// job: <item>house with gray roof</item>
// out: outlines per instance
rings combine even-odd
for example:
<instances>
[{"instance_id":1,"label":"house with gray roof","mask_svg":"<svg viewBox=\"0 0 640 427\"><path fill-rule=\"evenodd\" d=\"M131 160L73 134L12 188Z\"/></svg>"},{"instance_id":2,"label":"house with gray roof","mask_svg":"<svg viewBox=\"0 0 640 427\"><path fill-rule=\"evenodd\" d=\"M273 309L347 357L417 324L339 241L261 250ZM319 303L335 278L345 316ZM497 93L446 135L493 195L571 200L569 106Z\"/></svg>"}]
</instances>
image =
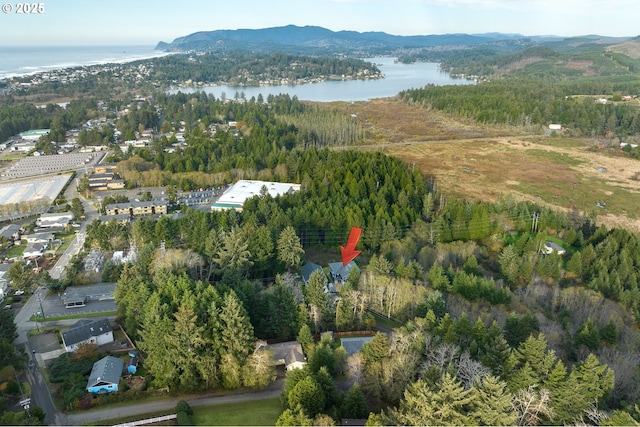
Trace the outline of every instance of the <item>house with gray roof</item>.
<instances>
[{"instance_id":1,"label":"house with gray roof","mask_svg":"<svg viewBox=\"0 0 640 427\"><path fill-rule=\"evenodd\" d=\"M38 243L29 243L25 248L22 255L23 259L31 259L41 257L44 253L47 246L46 244Z\"/></svg>"},{"instance_id":2,"label":"house with gray roof","mask_svg":"<svg viewBox=\"0 0 640 427\"><path fill-rule=\"evenodd\" d=\"M67 352L72 352L78 349L79 345L93 343L99 346L110 343L114 341L113 332L109 320L105 318L97 320L93 320L83 319L79 321L67 331L62 332L63 344Z\"/></svg>"},{"instance_id":3,"label":"house with gray roof","mask_svg":"<svg viewBox=\"0 0 640 427\"><path fill-rule=\"evenodd\" d=\"M0 236L7 238L11 242L17 241L19 245L20 241L20 232L22 231L22 227L17 224L8 224L1 228L0 229Z\"/></svg>"},{"instance_id":4,"label":"house with gray roof","mask_svg":"<svg viewBox=\"0 0 640 427\"><path fill-rule=\"evenodd\" d=\"M317 264L310 262L308 262L302 266L302 278L304 283L307 284L309 281L312 273L316 271L320 271L323 275L325 273L324 272L321 266Z\"/></svg>"},{"instance_id":5,"label":"house with gray roof","mask_svg":"<svg viewBox=\"0 0 640 427\"><path fill-rule=\"evenodd\" d=\"M554 242L547 241L544 245L543 250L545 254L549 255L554 252L556 252L560 255L565 255L566 251L563 247Z\"/></svg>"},{"instance_id":6,"label":"house with gray roof","mask_svg":"<svg viewBox=\"0 0 640 427\"><path fill-rule=\"evenodd\" d=\"M329 263L329 267L331 276L333 280L336 284L342 284L348 278L351 271L354 270L360 273L360 269L354 261L350 261L346 266L341 262Z\"/></svg>"},{"instance_id":7,"label":"house with gray roof","mask_svg":"<svg viewBox=\"0 0 640 427\"><path fill-rule=\"evenodd\" d=\"M118 391L119 382L123 371L124 363L122 359L111 356L107 356L94 363L87 385L87 391L91 393L108 393Z\"/></svg>"},{"instance_id":8,"label":"house with gray roof","mask_svg":"<svg viewBox=\"0 0 640 427\"><path fill-rule=\"evenodd\" d=\"M266 346L267 349L273 351L276 366L284 366L287 371L294 369L301 369L307 362L303 352L301 344L297 341L288 341L290 342L285 342L273 344Z\"/></svg>"}]
</instances>

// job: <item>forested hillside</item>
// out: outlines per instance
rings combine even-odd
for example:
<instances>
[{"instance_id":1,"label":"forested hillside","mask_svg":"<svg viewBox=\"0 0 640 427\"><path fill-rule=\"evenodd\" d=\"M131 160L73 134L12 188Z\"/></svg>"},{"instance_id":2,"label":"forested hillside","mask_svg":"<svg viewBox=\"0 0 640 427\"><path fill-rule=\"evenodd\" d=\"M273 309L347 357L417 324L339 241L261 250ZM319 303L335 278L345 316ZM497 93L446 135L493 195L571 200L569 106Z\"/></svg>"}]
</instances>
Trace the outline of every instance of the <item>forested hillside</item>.
<instances>
[{"instance_id":1,"label":"forested hillside","mask_svg":"<svg viewBox=\"0 0 640 427\"><path fill-rule=\"evenodd\" d=\"M600 82L593 80L574 81L563 83L553 83L542 80L512 78L483 83L473 86L449 86L445 87L429 86L419 89L405 91L400 94L406 101L486 124L504 124L526 128L532 125L546 126L550 123L560 123L577 136L603 136L608 133L623 138L637 135L640 130L640 110L637 106L622 102L597 103L596 99L599 94L640 94L640 80L630 77ZM587 97L579 95L593 95Z\"/></svg>"}]
</instances>

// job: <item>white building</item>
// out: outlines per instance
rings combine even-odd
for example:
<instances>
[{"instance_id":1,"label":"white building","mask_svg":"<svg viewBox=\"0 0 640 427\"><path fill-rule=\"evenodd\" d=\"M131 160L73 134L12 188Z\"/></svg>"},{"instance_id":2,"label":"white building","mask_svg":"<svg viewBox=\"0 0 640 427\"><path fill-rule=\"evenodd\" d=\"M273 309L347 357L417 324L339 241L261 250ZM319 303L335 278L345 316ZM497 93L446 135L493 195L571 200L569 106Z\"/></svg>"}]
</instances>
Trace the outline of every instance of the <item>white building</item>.
<instances>
[{"instance_id":1,"label":"white building","mask_svg":"<svg viewBox=\"0 0 640 427\"><path fill-rule=\"evenodd\" d=\"M37 227L42 228L47 228L66 227L74 218L73 213L69 212L63 212L59 213L47 213L43 214L37 219L35 223Z\"/></svg>"},{"instance_id":2,"label":"white building","mask_svg":"<svg viewBox=\"0 0 640 427\"><path fill-rule=\"evenodd\" d=\"M241 211L244 203L248 199L261 194L265 190L272 198L286 194L291 194L300 191L301 184L271 182L248 180L240 180L226 190L217 201L212 204L211 209L215 211L227 209L235 209Z\"/></svg>"}]
</instances>

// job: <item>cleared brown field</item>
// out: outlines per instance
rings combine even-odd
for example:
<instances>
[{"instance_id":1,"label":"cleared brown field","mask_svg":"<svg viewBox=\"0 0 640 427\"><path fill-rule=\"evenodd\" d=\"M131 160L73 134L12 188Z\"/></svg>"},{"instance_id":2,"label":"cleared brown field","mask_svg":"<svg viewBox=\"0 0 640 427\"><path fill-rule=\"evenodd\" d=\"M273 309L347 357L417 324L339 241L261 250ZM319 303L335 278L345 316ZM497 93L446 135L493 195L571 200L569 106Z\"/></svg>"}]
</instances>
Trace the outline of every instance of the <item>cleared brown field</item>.
<instances>
[{"instance_id":1,"label":"cleared brown field","mask_svg":"<svg viewBox=\"0 0 640 427\"><path fill-rule=\"evenodd\" d=\"M369 139L360 149L380 150L409 162L436 179L439 191L454 197L485 201L493 201L502 196L510 195L521 200L530 200L564 210L576 210L597 216L597 221L611 227L623 227L640 232L640 182L636 179L640 169L640 161L620 156L615 151L595 150L588 139L545 138L537 135L526 135L513 129L475 126L471 123L461 123L440 113L394 100L387 99L360 103L344 103L331 105L357 117L369 131Z\"/></svg>"}]
</instances>

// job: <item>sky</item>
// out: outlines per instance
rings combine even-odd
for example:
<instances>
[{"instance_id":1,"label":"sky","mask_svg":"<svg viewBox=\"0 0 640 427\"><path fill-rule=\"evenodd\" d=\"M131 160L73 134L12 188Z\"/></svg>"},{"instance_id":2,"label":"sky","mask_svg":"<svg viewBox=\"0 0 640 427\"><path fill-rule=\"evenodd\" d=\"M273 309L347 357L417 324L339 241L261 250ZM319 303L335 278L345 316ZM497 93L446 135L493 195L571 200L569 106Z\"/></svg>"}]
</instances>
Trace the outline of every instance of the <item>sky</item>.
<instances>
[{"instance_id":1,"label":"sky","mask_svg":"<svg viewBox=\"0 0 640 427\"><path fill-rule=\"evenodd\" d=\"M16 14L18 3L4 1L0 15L0 46L105 45L154 45L160 41L170 42L176 38L200 31L247 28L254 29L290 25L315 25L333 30L380 31L396 35L419 35L461 33L477 34L491 32L516 33L528 36L545 35L574 36L592 34L608 36L637 36L640 32L640 1L636 0L184 0L43 0L42 14Z\"/></svg>"}]
</instances>

